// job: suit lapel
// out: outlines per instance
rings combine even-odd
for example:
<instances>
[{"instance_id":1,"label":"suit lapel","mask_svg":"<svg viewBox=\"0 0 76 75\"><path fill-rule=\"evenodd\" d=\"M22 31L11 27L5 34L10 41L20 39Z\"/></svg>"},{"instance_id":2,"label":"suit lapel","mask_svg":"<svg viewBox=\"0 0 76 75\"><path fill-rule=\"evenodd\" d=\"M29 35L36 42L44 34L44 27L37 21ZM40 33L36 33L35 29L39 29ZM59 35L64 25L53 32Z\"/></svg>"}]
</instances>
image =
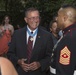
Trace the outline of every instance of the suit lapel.
<instances>
[{"instance_id":1,"label":"suit lapel","mask_svg":"<svg viewBox=\"0 0 76 75\"><path fill-rule=\"evenodd\" d=\"M42 30L38 29L38 33L35 41L34 47L32 52L32 56L31 56L32 58L34 54L35 52L35 54L39 52L39 49L41 45L41 39L42 41L41 34L42 36L41 31Z\"/></svg>"},{"instance_id":2,"label":"suit lapel","mask_svg":"<svg viewBox=\"0 0 76 75\"><path fill-rule=\"evenodd\" d=\"M26 27L25 27L22 32L21 37L21 44L23 51L25 57L26 54L27 49L26 51L27 48L27 41L26 37L27 39L26 34Z\"/></svg>"}]
</instances>

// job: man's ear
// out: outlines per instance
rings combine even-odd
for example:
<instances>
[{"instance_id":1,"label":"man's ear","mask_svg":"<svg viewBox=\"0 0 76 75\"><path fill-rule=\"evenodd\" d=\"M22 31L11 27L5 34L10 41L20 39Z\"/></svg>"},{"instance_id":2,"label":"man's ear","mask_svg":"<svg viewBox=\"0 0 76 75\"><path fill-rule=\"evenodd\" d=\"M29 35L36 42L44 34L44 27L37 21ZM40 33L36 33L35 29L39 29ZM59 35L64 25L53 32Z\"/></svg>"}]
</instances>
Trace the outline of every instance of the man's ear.
<instances>
[{"instance_id":1,"label":"man's ear","mask_svg":"<svg viewBox=\"0 0 76 75\"><path fill-rule=\"evenodd\" d=\"M27 24L27 18L25 17L24 19Z\"/></svg>"},{"instance_id":2,"label":"man's ear","mask_svg":"<svg viewBox=\"0 0 76 75\"><path fill-rule=\"evenodd\" d=\"M67 21L68 17L69 16L64 16L64 22Z\"/></svg>"}]
</instances>

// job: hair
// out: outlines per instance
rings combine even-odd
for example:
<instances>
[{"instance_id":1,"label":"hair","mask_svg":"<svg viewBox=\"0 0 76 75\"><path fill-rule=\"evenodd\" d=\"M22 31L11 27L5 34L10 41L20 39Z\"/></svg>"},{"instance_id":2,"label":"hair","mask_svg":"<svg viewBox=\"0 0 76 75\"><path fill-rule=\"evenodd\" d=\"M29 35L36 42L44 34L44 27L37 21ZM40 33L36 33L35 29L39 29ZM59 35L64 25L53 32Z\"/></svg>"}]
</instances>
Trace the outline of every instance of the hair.
<instances>
[{"instance_id":1,"label":"hair","mask_svg":"<svg viewBox=\"0 0 76 75\"><path fill-rule=\"evenodd\" d=\"M60 7L62 8L72 8L76 9L76 6L69 4L65 4Z\"/></svg>"},{"instance_id":2,"label":"hair","mask_svg":"<svg viewBox=\"0 0 76 75\"><path fill-rule=\"evenodd\" d=\"M68 18L70 22L76 22L76 7L72 5L63 5L62 7L61 5L62 12L69 17L70 18Z\"/></svg>"},{"instance_id":3,"label":"hair","mask_svg":"<svg viewBox=\"0 0 76 75\"><path fill-rule=\"evenodd\" d=\"M25 17L27 17L28 12L37 11L39 12L37 8L31 7L32 8L28 8L25 12Z\"/></svg>"},{"instance_id":4,"label":"hair","mask_svg":"<svg viewBox=\"0 0 76 75\"><path fill-rule=\"evenodd\" d=\"M56 13L53 17L53 20L55 20L55 22L58 15Z\"/></svg>"}]
</instances>

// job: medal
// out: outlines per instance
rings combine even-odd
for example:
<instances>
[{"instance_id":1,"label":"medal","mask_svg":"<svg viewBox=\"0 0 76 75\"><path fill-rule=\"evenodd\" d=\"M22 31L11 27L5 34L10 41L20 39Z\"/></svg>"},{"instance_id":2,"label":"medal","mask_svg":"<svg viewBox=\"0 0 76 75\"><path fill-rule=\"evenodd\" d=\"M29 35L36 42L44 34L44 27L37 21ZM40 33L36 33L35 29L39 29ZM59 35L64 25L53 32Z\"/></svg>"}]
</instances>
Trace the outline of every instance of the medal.
<instances>
[{"instance_id":1,"label":"medal","mask_svg":"<svg viewBox=\"0 0 76 75\"><path fill-rule=\"evenodd\" d=\"M34 39L35 38L31 37L30 40L33 41Z\"/></svg>"},{"instance_id":2,"label":"medal","mask_svg":"<svg viewBox=\"0 0 76 75\"><path fill-rule=\"evenodd\" d=\"M29 35L30 37L31 35L30 40L30 41L34 41L34 36L36 36L38 31L38 28L35 28L37 29L33 32L35 33L31 33L27 27L27 32Z\"/></svg>"}]
</instances>

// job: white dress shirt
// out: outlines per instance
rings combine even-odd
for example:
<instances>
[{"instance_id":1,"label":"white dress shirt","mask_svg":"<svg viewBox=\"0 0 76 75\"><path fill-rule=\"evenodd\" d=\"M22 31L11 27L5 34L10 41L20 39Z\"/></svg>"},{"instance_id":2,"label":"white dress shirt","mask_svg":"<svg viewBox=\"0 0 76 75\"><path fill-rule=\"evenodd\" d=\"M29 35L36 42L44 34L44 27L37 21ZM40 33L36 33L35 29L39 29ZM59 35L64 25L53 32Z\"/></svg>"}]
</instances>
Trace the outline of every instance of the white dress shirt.
<instances>
[{"instance_id":1,"label":"white dress shirt","mask_svg":"<svg viewBox=\"0 0 76 75\"><path fill-rule=\"evenodd\" d=\"M33 36L33 40L34 38L33 43L33 48L36 40L37 33L35 36ZM34 34L37 29L33 30L35 31L30 30L30 29L27 25L27 27L30 32L34 32L32 33ZM27 44L28 42L29 35L27 31L27 33Z\"/></svg>"}]
</instances>

